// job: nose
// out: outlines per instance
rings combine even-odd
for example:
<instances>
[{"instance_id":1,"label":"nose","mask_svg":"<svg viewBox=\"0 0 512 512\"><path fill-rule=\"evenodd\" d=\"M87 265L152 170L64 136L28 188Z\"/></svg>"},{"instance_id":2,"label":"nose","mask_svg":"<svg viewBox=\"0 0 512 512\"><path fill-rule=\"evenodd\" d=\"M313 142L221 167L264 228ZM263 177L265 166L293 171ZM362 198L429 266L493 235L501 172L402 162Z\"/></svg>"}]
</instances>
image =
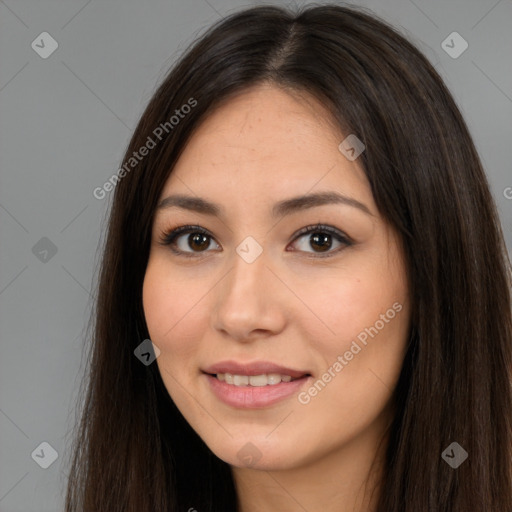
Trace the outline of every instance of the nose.
<instances>
[{"instance_id":1,"label":"nose","mask_svg":"<svg viewBox=\"0 0 512 512\"><path fill-rule=\"evenodd\" d=\"M227 336L239 342L246 342L275 335L282 331L286 322L286 305L290 298L286 299L286 293L290 293L268 265L267 259L263 252L256 260L250 263L235 254L233 266L215 289L214 305L212 315L213 328Z\"/></svg>"}]
</instances>

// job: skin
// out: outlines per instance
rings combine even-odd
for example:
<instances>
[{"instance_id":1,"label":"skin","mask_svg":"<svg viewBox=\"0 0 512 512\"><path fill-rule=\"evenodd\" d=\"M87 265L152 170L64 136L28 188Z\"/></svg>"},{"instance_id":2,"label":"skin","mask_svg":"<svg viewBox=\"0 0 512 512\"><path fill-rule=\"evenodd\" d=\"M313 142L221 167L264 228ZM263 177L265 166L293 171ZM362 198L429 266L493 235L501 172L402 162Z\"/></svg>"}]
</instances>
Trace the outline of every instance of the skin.
<instances>
[{"instance_id":1,"label":"skin","mask_svg":"<svg viewBox=\"0 0 512 512\"><path fill-rule=\"evenodd\" d=\"M378 213L368 182L357 160L349 161L337 147L347 134L341 134L320 102L302 92L292 94L267 83L247 90L226 102L198 127L164 186L160 199L178 193L201 197L223 206L225 215L220 218L175 207L157 210L152 231L152 244L143 287L144 310L151 339L161 352L156 362L168 392L191 426L217 456L232 466L241 512L267 511L369 511L374 509L387 430L393 415L391 396L400 372L408 339L410 314L405 264L397 235ZM241 409L224 404L212 393L200 369L223 360L251 361L266 360L309 372L313 377L306 391L347 351L363 330L372 326L397 302L402 309L360 349L307 404L300 403L297 395L263 409ZM366 204L370 214L346 204L325 204L274 219L269 214L274 203L291 197L323 191L336 191ZM203 245L188 241L189 233L181 234L177 247L196 256L190 258L174 254L168 246L158 244L164 233L184 224L200 225L213 235ZM330 258L310 240L313 233L295 236L298 229L320 223L339 229L354 241L348 246L331 238ZM247 263L235 250L248 235L254 238L264 251L253 263ZM243 462L237 455L250 441L260 453L252 462ZM375 489L373 499L364 498L364 483L368 479L367 493ZM375 472L369 472L375 458Z\"/></svg>"}]
</instances>

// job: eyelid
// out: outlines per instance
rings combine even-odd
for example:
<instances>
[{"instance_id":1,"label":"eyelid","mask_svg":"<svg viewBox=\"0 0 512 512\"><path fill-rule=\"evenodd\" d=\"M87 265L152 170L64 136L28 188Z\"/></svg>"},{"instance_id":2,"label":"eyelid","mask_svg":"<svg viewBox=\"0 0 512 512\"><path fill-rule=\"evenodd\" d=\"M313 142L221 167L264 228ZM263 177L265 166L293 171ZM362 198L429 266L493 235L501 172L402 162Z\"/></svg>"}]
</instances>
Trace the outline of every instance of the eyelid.
<instances>
[{"instance_id":1,"label":"eyelid","mask_svg":"<svg viewBox=\"0 0 512 512\"><path fill-rule=\"evenodd\" d=\"M300 252L304 253L313 259L333 257L345 248L354 245L354 240L341 230L327 224L318 223L307 226L294 233L292 236L292 242L294 242L307 234L320 232L329 234L334 237L337 241L344 245L336 249L327 251L324 253L311 252L307 251L293 251L296 252Z\"/></svg>"},{"instance_id":2,"label":"eyelid","mask_svg":"<svg viewBox=\"0 0 512 512\"><path fill-rule=\"evenodd\" d=\"M296 250L292 251L307 254L314 258L320 258L333 256L345 248L354 244L354 240L341 230L326 224L318 223L303 227L292 235L292 243L306 234L312 233L323 232L331 235L339 242L345 246L334 250L330 250L324 253L320 253ZM214 236L206 229L197 225L182 225L175 228L164 230L160 233L159 245L168 246L175 254L186 257L200 258L205 254L209 252L208 250L197 253L190 251L184 251L174 248L173 245L176 239L185 234L200 233L206 236L219 245Z\"/></svg>"},{"instance_id":3,"label":"eyelid","mask_svg":"<svg viewBox=\"0 0 512 512\"><path fill-rule=\"evenodd\" d=\"M305 234L317 232L326 232L330 234L334 235L340 238L347 243L355 243L346 233L339 229L334 227L327 224L318 223L306 226L297 231L291 236L294 241L296 238Z\"/></svg>"},{"instance_id":4,"label":"eyelid","mask_svg":"<svg viewBox=\"0 0 512 512\"><path fill-rule=\"evenodd\" d=\"M182 254L189 255L187 254L194 255L194 253L192 252L177 250L172 246L177 238L182 235L186 234L195 233L200 233L214 240L216 239L208 230L197 225L182 225L177 227L166 230L161 231L158 243L163 246L168 246L175 254L184 255ZM200 257L202 253L197 253L195 257Z\"/></svg>"}]
</instances>

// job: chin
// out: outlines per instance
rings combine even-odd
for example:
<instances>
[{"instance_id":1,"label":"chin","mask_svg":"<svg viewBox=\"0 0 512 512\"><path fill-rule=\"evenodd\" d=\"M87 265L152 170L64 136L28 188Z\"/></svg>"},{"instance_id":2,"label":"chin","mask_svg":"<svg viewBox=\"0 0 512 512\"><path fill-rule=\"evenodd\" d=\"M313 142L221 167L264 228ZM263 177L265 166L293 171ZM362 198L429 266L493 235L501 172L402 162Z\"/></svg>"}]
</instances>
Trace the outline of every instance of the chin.
<instances>
[{"instance_id":1,"label":"chin","mask_svg":"<svg viewBox=\"0 0 512 512\"><path fill-rule=\"evenodd\" d=\"M238 437L216 443L210 443L207 439L203 439L213 453L222 460L232 466L239 468L246 468L264 471L274 471L291 469L301 464L303 458L297 449L300 445L299 441L288 437L287 442L277 436L273 439L268 437L268 433L243 437Z\"/></svg>"}]
</instances>

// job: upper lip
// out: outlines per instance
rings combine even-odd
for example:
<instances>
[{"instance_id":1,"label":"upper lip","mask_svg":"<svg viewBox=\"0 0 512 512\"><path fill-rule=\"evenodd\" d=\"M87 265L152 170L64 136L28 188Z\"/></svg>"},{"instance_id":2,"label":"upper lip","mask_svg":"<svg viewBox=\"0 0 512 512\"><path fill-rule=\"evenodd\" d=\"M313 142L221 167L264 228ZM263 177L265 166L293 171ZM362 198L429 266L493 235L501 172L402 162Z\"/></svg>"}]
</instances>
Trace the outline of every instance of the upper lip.
<instances>
[{"instance_id":1,"label":"upper lip","mask_svg":"<svg viewBox=\"0 0 512 512\"><path fill-rule=\"evenodd\" d=\"M310 375L309 372L289 368L267 361L256 361L247 363L243 363L234 361L221 361L202 370L204 372L209 374L228 373L236 375L256 376L258 375L276 373L274 374L288 375L295 379L306 375Z\"/></svg>"}]
</instances>

